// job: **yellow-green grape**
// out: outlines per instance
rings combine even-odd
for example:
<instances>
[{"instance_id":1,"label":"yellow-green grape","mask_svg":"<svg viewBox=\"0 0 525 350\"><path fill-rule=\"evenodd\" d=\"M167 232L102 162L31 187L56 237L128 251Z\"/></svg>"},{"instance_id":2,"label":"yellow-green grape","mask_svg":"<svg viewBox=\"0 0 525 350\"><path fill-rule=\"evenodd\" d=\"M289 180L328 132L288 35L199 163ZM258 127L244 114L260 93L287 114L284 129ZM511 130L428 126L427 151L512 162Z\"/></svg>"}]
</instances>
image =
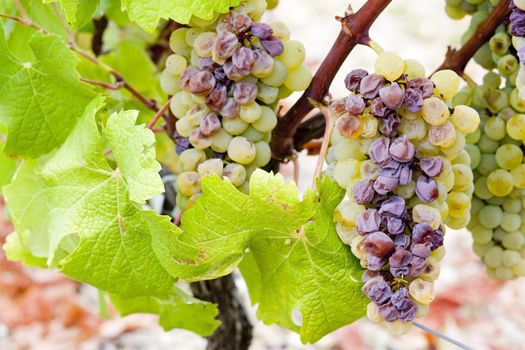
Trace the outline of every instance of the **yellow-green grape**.
<instances>
[{"instance_id":1,"label":"yellow-green grape","mask_svg":"<svg viewBox=\"0 0 525 350\"><path fill-rule=\"evenodd\" d=\"M306 66L302 65L296 69L289 71L288 76L284 84L288 88L293 91L302 91L307 89L310 84L312 80L312 73Z\"/></svg>"},{"instance_id":2,"label":"yellow-green grape","mask_svg":"<svg viewBox=\"0 0 525 350\"><path fill-rule=\"evenodd\" d=\"M228 149L228 156L234 161L241 164L248 164L255 160L256 154L256 148L253 142L242 136L238 136L233 138L230 142Z\"/></svg>"},{"instance_id":3,"label":"yellow-green grape","mask_svg":"<svg viewBox=\"0 0 525 350\"><path fill-rule=\"evenodd\" d=\"M505 250L503 253L502 258L502 262L504 266L508 267L512 267L516 265L521 261L521 257L519 253L515 251L511 250Z\"/></svg>"},{"instance_id":4,"label":"yellow-green grape","mask_svg":"<svg viewBox=\"0 0 525 350\"><path fill-rule=\"evenodd\" d=\"M513 109L518 112L521 113L525 113L525 101L519 96L519 92L517 89L513 89L511 93L509 98L509 102Z\"/></svg>"},{"instance_id":5,"label":"yellow-green grape","mask_svg":"<svg viewBox=\"0 0 525 350\"><path fill-rule=\"evenodd\" d=\"M362 116L361 121L361 125L362 129L361 134L360 136L364 138L373 138L377 136L378 132L378 127L379 123L378 119L373 116L373 115L366 114Z\"/></svg>"},{"instance_id":6,"label":"yellow-green grape","mask_svg":"<svg viewBox=\"0 0 525 350\"><path fill-rule=\"evenodd\" d=\"M200 34L204 32L204 30L200 28L196 28L195 27L191 28L188 28L188 30L186 32L185 38L187 45L191 46L189 47L194 47L194 43L197 38Z\"/></svg>"},{"instance_id":7,"label":"yellow-green grape","mask_svg":"<svg viewBox=\"0 0 525 350\"><path fill-rule=\"evenodd\" d=\"M521 164L511 170L511 174L513 182L513 185L517 188L521 189L525 189L525 164Z\"/></svg>"},{"instance_id":8,"label":"yellow-green grape","mask_svg":"<svg viewBox=\"0 0 525 350\"><path fill-rule=\"evenodd\" d=\"M346 160L339 162L335 165L333 177L340 187L347 188L351 181L358 179L360 174L360 162L354 159L346 159Z\"/></svg>"},{"instance_id":9,"label":"yellow-green grape","mask_svg":"<svg viewBox=\"0 0 525 350\"><path fill-rule=\"evenodd\" d=\"M177 187L179 192L184 196L189 197L201 191L201 181L200 176L197 172L193 171L187 171L189 172L184 172L178 175L176 183L177 183Z\"/></svg>"},{"instance_id":10,"label":"yellow-green grape","mask_svg":"<svg viewBox=\"0 0 525 350\"><path fill-rule=\"evenodd\" d=\"M177 131L181 136L185 137L189 137L191 133L195 128L190 117L181 117L176 123L176 127Z\"/></svg>"},{"instance_id":11,"label":"yellow-green grape","mask_svg":"<svg viewBox=\"0 0 525 350\"><path fill-rule=\"evenodd\" d=\"M213 46L218 35L214 32L203 32L198 35L195 39L193 45L195 52L201 57L208 58L212 58L212 52Z\"/></svg>"},{"instance_id":12,"label":"yellow-green grape","mask_svg":"<svg viewBox=\"0 0 525 350\"><path fill-rule=\"evenodd\" d=\"M251 102L251 103L244 105L241 106L240 111L240 119L247 123L251 123L255 122L261 118L262 114L262 107L256 102Z\"/></svg>"},{"instance_id":13,"label":"yellow-green grape","mask_svg":"<svg viewBox=\"0 0 525 350\"><path fill-rule=\"evenodd\" d=\"M429 130L428 136L429 140L433 145L438 146L443 148L447 148L452 146L456 140L457 134L454 126L448 121L441 125L432 125Z\"/></svg>"},{"instance_id":14,"label":"yellow-green grape","mask_svg":"<svg viewBox=\"0 0 525 350\"><path fill-rule=\"evenodd\" d=\"M223 161L220 159L216 158L214 159L210 159L203 162L199 164L197 169L198 173L201 177L208 176L215 174L221 177L223 172Z\"/></svg>"},{"instance_id":15,"label":"yellow-green grape","mask_svg":"<svg viewBox=\"0 0 525 350\"><path fill-rule=\"evenodd\" d=\"M221 128L212 135L211 138L212 143L210 147L213 151L220 153L226 153L230 142L233 137L232 135L222 128Z\"/></svg>"},{"instance_id":16,"label":"yellow-green grape","mask_svg":"<svg viewBox=\"0 0 525 350\"><path fill-rule=\"evenodd\" d=\"M356 222L358 217L360 213L366 209L364 206L355 203L347 200L348 201L342 201L337 207L335 211L335 219L340 223L347 226L356 226ZM357 238L363 238L362 236Z\"/></svg>"},{"instance_id":17,"label":"yellow-green grape","mask_svg":"<svg viewBox=\"0 0 525 350\"><path fill-rule=\"evenodd\" d=\"M416 185L414 181L412 181L406 185L401 185L397 186L394 190L394 193L399 196L406 199L409 199L413 197L415 193L415 187Z\"/></svg>"},{"instance_id":18,"label":"yellow-green grape","mask_svg":"<svg viewBox=\"0 0 525 350\"><path fill-rule=\"evenodd\" d=\"M492 246L494 247L489 248L484 258L484 261L486 265L492 268L496 268L498 267L502 264L503 250L501 247L497 246Z\"/></svg>"},{"instance_id":19,"label":"yellow-green grape","mask_svg":"<svg viewBox=\"0 0 525 350\"><path fill-rule=\"evenodd\" d=\"M162 90L168 94L169 95L174 95L181 91L181 84L180 77L176 76L172 74L167 70L164 70L161 74L159 79Z\"/></svg>"},{"instance_id":20,"label":"yellow-green grape","mask_svg":"<svg viewBox=\"0 0 525 350\"><path fill-rule=\"evenodd\" d=\"M424 271L419 277L420 278L429 282L432 282L438 279L440 274L440 268L439 261L435 258L431 256L427 258L427 266Z\"/></svg>"},{"instance_id":21,"label":"yellow-green grape","mask_svg":"<svg viewBox=\"0 0 525 350\"><path fill-rule=\"evenodd\" d=\"M480 210L478 217L480 224L489 229L494 229L500 225L502 221L503 215L503 211L499 206L493 205L488 205Z\"/></svg>"},{"instance_id":22,"label":"yellow-green grape","mask_svg":"<svg viewBox=\"0 0 525 350\"><path fill-rule=\"evenodd\" d=\"M258 84L257 82L257 99L268 105L270 105L276 101L278 97L279 93L279 89L278 88L269 86L265 84L259 82Z\"/></svg>"},{"instance_id":23,"label":"yellow-green grape","mask_svg":"<svg viewBox=\"0 0 525 350\"><path fill-rule=\"evenodd\" d=\"M464 16L465 18L466 13L465 11L458 7L454 7L448 4L446 4L445 7L445 12L449 18L456 20L462 19Z\"/></svg>"},{"instance_id":24,"label":"yellow-green grape","mask_svg":"<svg viewBox=\"0 0 525 350\"><path fill-rule=\"evenodd\" d=\"M247 176L246 170L245 167L239 164L232 163L225 166L223 172L223 176L229 179L232 184L237 187L241 186L245 181Z\"/></svg>"},{"instance_id":25,"label":"yellow-green grape","mask_svg":"<svg viewBox=\"0 0 525 350\"><path fill-rule=\"evenodd\" d=\"M212 140L210 136L206 135L203 134L199 129L195 129L190 133L189 137L189 141L192 146L198 149L205 149L211 146L212 144Z\"/></svg>"},{"instance_id":26,"label":"yellow-green grape","mask_svg":"<svg viewBox=\"0 0 525 350\"><path fill-rule=\"evenodd\" d=\"M435 295L434 287L433 283L424 280L420 278L417 278L410 283L409 288L409 293L412 298L418 302L422 304L427 305L434 299Z\"/></svg>"},{"instance_id":27,"label":"yellow-green grape","mask_svg":"<svg viewBox=\"0 0 525 350\"><path fill-rule=\"evenodd\" d=\"M442 70L435 73L430 77L435 86L434 90L435 94L447 99L451 98L458 92L460 84L460 79L458 75L454 71L450 70Z\"/></svg>"},{"instance_id":28,"label":"yellow-green grape","mask_svg":"<svg viewBox=\"0 0 525 350\"><path fill-rule=\"evenodd\" d=\"M366 257L366 253L364 250L364 243L365 237L359 235L352 240L351 245L351 250L355 257L356 256L358 259L362 260ZM337 207L336 209L336 219L337 217Z\"/></svg>"},{"instance_id":29,"label":"yellow-green grape","mask_svg":"<svg viewBox=\"0 0 525 350\"><path fill-rule=\"evenodd\" d=\"M306 55L304 46L301 42L294 40L283 41L284 49L281 55L275 57L282 62L288 68L292 70L297 68L303 64Z\"/></svg>"},{"instance_id":30,"label":"yellow-green grape","mask_svg":"<svg viewBox=\"0 0 525 350\"><path fill-rule=\"evenodd\" d=\"M476 110L470 107L462 105L455 106L455 108L450 120L458 130L465 134L471 133L475 132L478 128L480 123L480 119L479 114Z\"/></svg>"},{"instance_id":31,"label":"yellow-green grape","mask_svg":"<svg viewBox=\"0 0 525 350\"><path fill-rule=\"evenodd\" d=\"M509 119L506 127L507 133L512 139L517 140L525 140L525 115L523 114L516 114Z\"/></svg>"},{"instance_id":32,"label":"yellow-green grape","mask_svg":"<svg viewBox=\"0 0 525 350\"><path fill-rule=\"evenodd\" d=\"M235 117L237 118L224 118L222 121L222 125L225 131L232 135L239 135L241 134L248 128L249 124L244 121L239 117Z\"/></svg>"},{"instance_id":33,"label":"yellow-green grape","mask_svg":"<svg viewBox=\"0 0 525 350\"><path fill-rule=\"evenodd\" d=\"M470 167L471 165L472 159L471 161L470 155L464 148L463 150L459 152L457 156L451 160L452 165L457 164L462 164L466 165ZM465 143L465 148L467 145ZM473 145L469 145L467 146L472 146Z\"/></svg>"},{"instance_id":34,"label":"yellow-green grape","mask_svg":"<svg viewBox=\"0 0 525 350\"><path fill-rule=\"evenodd\" d=\"M259 119L252 123L253 128L263 133L272 131L277 124L277 117L273 110L265 106L261 107L262 111Z\"/></svg>"},{"instance_id":35,"label":"yellow-green grape","mask_svg":"<svg viewBox=\"0 0 525 350\"><path fill-rule=\"evenodd\" d=\"M425 138L427 130L427 125L423 119L408 119L402 118L401 123L398 130L401 135L406 135L408 139L412 142L416 142L420 141ZM376 118L373 119L377 120Z\"/></svg>"},{"instance_id":36,"label":"yellow-green grape","mask_svg":"<svg viewBox=\"0 0 525 350\"><path fill-rule=\"evenodd\" d=\"M466 143L464 134L460 132L456 132L455 135L456 136L454 142L451 146L447 147L442 147L441 150L448 158L453 160L464 150ZM441 127L443 126L438 126Z\"/></svg>"},{"instance_id":37,"label":"yellow-green grape","mask_svg":"<svg viewBox=\"0 0 525 350\"><path fill-rule=\"evenodd\" d=\"M273 31L273 34L279 39L284 42L284 41L288 41L290 38L290 32L288 28L283 22L275 21L269 23Z\"/></svg>"},{"instance_id":38,"label":"yellow-green grape","mask_svg":"<svg viewBox=\"0 0 525 350\"><path fill-rule=\"evenodd\" d=\"M206 155L204 151L196 149L187 149L180 154L178 160L177 164L181 172L193 171L197 169L198 164L206 160Z\"/></svg>"},{"instance_id":39,"label":"yellow-green grape","mask_svg":"<svg viewBox=\"0 0 525 350\"><path fill-rule=\"evenodd\" d=\"M258 167L263 167L267 165L270 161L271 159L271 151L270 147L268 143L262 142L257 142L256 144L255 142L256 152L256 156L253 162L253 164L257 166Z\"/></svg>"},{"instance_id":40,"label":"yellow-green grape","mask_svg":"<svg viewBox=\"0 0 525 350\"><path fill-rule=\"evenodd\" d=\"M511 193L513 188L513 179L511 173L502 169L497 169L490 174L487 179L487 186L490 192L496 196L501 197L505 196Z\"/></svg>"},{"instance_id":41,"label":"yellow-green grape","mask_svg":"<svg viewBox=\"0 0 525 350\"><path fill-rule=\"evenodd\" d=\"M255 143L260 141L264 138L265 134L257 130L250 125L240 136L242 136L246 138Z\"/></svg>"},{"instance_id":42,"label":"yellow-green grape","mask_svg":"<svg viewBox=\"0 0 525 350\"><path fill-rule=\"evenodd\" d=\"M525 276L525 259L523 260L522 260L517 264L513 267L513 273L516 277L520 277Z\"/></svg>"},{"instance_id":43,"label":"yellow-green grape","mask_svg":"<svg viewBox=\"0 0 525 350\"><path fill-rule=\"evenodd\" d=\"M169 42L170 49L176 54L183 55L181 56L189 57L191 51L191 47L187 43L185 38L187 33L189 29L187 28L179 28L171 34Z\"/></svg>"},{"instance_id":44,"label":"yellow-green grape","mask_svg":"<svg viewBox=\"0 0 525 350\"><path fill-rule=\"evenodd\" d=\"M344 139L334 145L334 156L337 161L342 161L348 159L355 159L361 161L365 160L367 158L365 154L359 149L359 144L353 140Z\"/></svg>"},{"instance_id":45,"label":"yellow-green grape","mask_svg":"<svg viewBox=\"0 0 525 350\"><path fill-rule=\"evenodd\" d=\"M378 307L372 302L370 302L367 306L367 316L370 321L378 323L383 321L383 318L380 316Z\"/></svg>"},{"instance_id":46,"label":"yellow-green grape","mask_svg":"<svg viewBox=\"0 0 525 350\"><path fill-rule=\"evenodd\" d=\"M500 226L505 230L505 231L510 232L516 231L520 229L522 222L520 215L512 213L508 213L504 212L503 215L502 221Z\"/></svg>"},{"instance_id":47,"label":"yellow-green grape","mask_svg":"<svg viewBox=\"0 0 525 350\"><path fill-rule=\"evenodd\" d=\"M378 178L380 167L371 160L366 160L360 163L360 173L363 178L373 179L374 180Z\"/></svg>"},{"instance_id":48,"label":"yellow-green grape","mask_svg":"<svg viewBox=\"0 0 525 350\"><path fill-rule=\"evenodd\" d=\"M481 137L481 130L478 128L473 132L469 134L466 134L466 142L469 144L476 144L479 140Z\"/></svg>"},{"instance_id":49,"label":"yellow-green grape","mask_svg":"<svg viewBox=\"0 0 525 350\"><path fill-rule=\"evenodd\" d=\"M450 115L449 109L445 102L440 99L436 97L431 97L424 100L422 110L422 115L424 120L429 124L435 126L441 125L447 122Z\"/></svg>"},{"instance_id":50,"label":"yellow-green grape","mask_svg":"<svg viewBox=\"0 0 525 350\"><path fill-rule=\"evenodd\" d=\"M454 176L454 185L453 189L456 191L465 191L469 186L469 185L473 183L473 175L472 171L468 165L462 164L453 164L452 168Z\"/></svg>"},{"instance_id":51,"label":"yellow-green grape","mask_svg":"<svg viewBox=\"0 0 525 350\"><path fill-rule=\"evenodd\" d=\"M187 67L187 61L185 57L181 55L176 54L172 54L167 58L166 63L166 70L171 74L172 74L176 76L180 76L184 72Z\"/></svg>"},{"instance_id":52,"label":"yellow-green grape","mask_svg":"<svg viewBox=\"0 0 525 350\"><path fill-rule=\"evenodd\" d=\"M339 223L336 223L336 231L342 242L348 245L351 245L352 240L358 236L359 236L359 234L356 229L355 227L350 227L343 225Z\"/></svg>"},{"instance_id":53,"label":"yellow-green grape","mask_svg":"<svg viewBox=\"0 0 525 350\"><path fill-rule=\"evenodd\" d=\"M470 209L470 205L471 197L464 193L460 192L453 191L448 194L447 201L449 208L449 216L456 218L461 218L468 214Z\"/></svg>"},{"instance_id":54,"label":"yellow-green grape","mask_svg":"<svg viewBox=\"0 0 525 350\"><path fill-rule=\"evenodd\" d=\"M441 223L441 216L439 210L430 206L422 204L417 204L419 205L414 206L412 212L414 222L422 224L427 224L432 227L433 230L437 230Z\"/></svg>"},{"instance_id":55,"label":"yellow-green grape","mask_svg":"<svg viewBox=\"0 0 525 350\"><path fill-rule=\"evenodd\" d=\"M409 79L426 76L425 69L424 67L419 61L411 59L407 59L403 62L405 62L405 66L404 73L407 77Z\"/></svg>"},{"instance_id":56,"label":"yellow-green grape","mask_svg":"<svg viewBox=\"0 0 525 350\"><path fill-rule=\"evenodd\" d=\"M522 249L525 242L525 238L523 234L521 232L517 231L506 234L502 242L502 244L505 248L514 250L518 250Z\"/></svg>"},{"instance_id":57,"label":"yellow-green grape","mask_svg":"<svg viewBox=\"0 0 525 350\"><path fill-rule=\"evenodd\" d=\"M191 105L189 105L185 102L184 97L186 93L181 91L181 92L176 93L172 98L170 102L170 109L174 116L179 119L185 116L188 111L191 107Z\"/></svg>"},{"instance_id":58,"label":"yellow-green grape","mask_svg":"<svg viewBox=\"0 0 525 350\"><path fill-rule=\"evenodd\" d=\"M273 69L271 74L266 77L262 78L261 80L264 84L275 87L279 87L284 84L288 77L288 70L285 65L281 61L275 60L273 65Z\"/></svg>"},{"instance_id":59,"label":"yellow-green grape","mask_svg":"<svg viewBox=\"0 0 525 350\"><path fill-rule=\"evenodd\" d=\"M475 180L474 187L474 192L478 198L482 199L487 200L493 197L493 195L489 189L488 190L487 182L487 178L485 177L479 177L479 178Z\"/></svg>"},{"instance_id":60,"label":"yellow-green grape","mask_svg":"<svg viewBox=\"0 0 525 350\"><path fill-rule=\"evenodd\" d=\"M523 160L523 153L520 147L516 145L512 144L504 144L497 149L495 157L498 165L500 167L507 170L511 170L521 164Z\"/></svg>"},{"instance_id":61,"label":"yellow-green grape","mask_svg":"<svg viewBox=\"0 0 525 350\"><path fill-rule=\"evenodd\" d=\"M393 52L388 52L386 51L379 54L377 58L375 63L375 67L376 73L383 76L390 81L394 81L400 77L403 73L405 69L405 63L400 56Z\"/></svg>"},{"instance_id":62,"label":"yellow-green grape","mask_svg":"<svg viewBox=\"0 0 525 350\"><path fill-rule=\"evenodd\" d=\"M503 139L506 135L506 127L505 122L502 118L498 117L492 117L487 120L485 124L484 129L485 134L493 140L498 141Z\"/></svg>"},{"instance_id":63,"label":"yellow-green grape","mask_svg":"<svg viewBox=\"0 0 525 350\"><path fill-rule=\"evenodd\" d=\"M476 226L475 228L471 229L471 231L473 238L474 242L478 244L485 244L490 243L493 239L493 230L491 229L486 228L482 226Z\"/></svg>"}]
</instances>

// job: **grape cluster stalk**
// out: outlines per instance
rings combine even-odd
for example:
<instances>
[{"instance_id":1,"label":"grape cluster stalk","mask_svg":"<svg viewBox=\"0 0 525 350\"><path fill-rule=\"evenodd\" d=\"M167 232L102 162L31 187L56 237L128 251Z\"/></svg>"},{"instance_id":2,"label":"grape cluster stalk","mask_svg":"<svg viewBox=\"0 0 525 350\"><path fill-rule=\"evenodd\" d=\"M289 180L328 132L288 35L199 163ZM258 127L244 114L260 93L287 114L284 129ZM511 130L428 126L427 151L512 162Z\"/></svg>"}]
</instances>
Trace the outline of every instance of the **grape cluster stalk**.
<instances>
[{"instance_id":1,"label":"grape cluster stalk","mask_svg":"<svg viewBox=\"0 0 525 350\"><path fill-rule=\"evenodd\" d=\"M434 296L434 282L439 276L439 263L444 253L443 243L445 224L453 228L464 228L469 223L472 196L474 187L469 155L464 149L466 136L477 129L480 121L478 113L471 107L460 105L451 108L451 99L459 89L460 79L452 70L438 71L428 80L421 64L414 60L404 60L393 52L381 52L376 61L374 74L358 68L347 75L344 83L351 94L345 98L333 101L330 108L335 124L327 159L329 165L326 171L348 194L336 209L337 232L365 268L363 292L369 297L368 316L372 321L383 322L394 333L406 333L410 328L414 319L425 315Z\"/></svg>"},{"instance_id":2,"label":"grape cluster stalk","mask_svg":"<svg viewBox=\"0 0 525 350\"><path fill-rule=\"evenodd\" d=\"M213 174L226 178L243 192L248 193L248 181L254 170L267 166L271 159L270 142L273 130L277 124L277 112L279 100L288 96L294 91L304 91L311 82L312 74L304 64L305 48L299 41L291 40L288 28L283 22L263 23L259 21L266 7L266 1L248 1L224 15L218 15L208 21L193 19L189 27L179 28L171 34L169 43L173 54L166 59L166 67L161 76L161 84L164 90L172 96L170 107L171 113L177 118L175 138L179 157L176 165L178 198L177 203L179 212L191 207L201 193L201 177Z\"/></svg>"}]
</instances>

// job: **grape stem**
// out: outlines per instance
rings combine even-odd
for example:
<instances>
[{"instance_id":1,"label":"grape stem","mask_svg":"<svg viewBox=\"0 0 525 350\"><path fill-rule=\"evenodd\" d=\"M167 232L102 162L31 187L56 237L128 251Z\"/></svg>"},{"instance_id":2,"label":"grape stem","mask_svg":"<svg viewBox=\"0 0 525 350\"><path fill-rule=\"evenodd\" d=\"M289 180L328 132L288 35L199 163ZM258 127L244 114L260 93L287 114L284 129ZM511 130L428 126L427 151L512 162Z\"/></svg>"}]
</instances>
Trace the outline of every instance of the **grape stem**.
<instances>
[{"instance_id":1,"label":"grape stem","mask_svg":"<svg viewBox=\"0 0 525 350\"><path fill-rule=\"evenodd\" d=\"M446 53L444 61L437 70L451 69L460 75L463 75L463 71L470 60L483 44L487 42L493 34L498 26L507 18L510 12L510 2L513 0L502 0L493 10L485 21L480 24L473 35L470 38L460 49L455 49L449 46Z\"/></svg>"},{"instance_id":2,"label":"grape stem","mask_svg":"<svg viewBox=\"0 0 525 350\"><path fill-rule=\"evenodd\" d=\"M369 41L368 31L372 24L381 13L391 2L391 0L369 0L355 13L349 12L343 17L337 19L342 23L342 28L331 49L320 66L309 87L299 99L283 117L279 119L278 125L274 130L271 143L272 153L274 158L280 161L284 161L293 154L294 142L293 137L300 123L314 107L310 101L322 102L327 95L331 84L335 76L350 53L356 45L365 43Z\"/></svg>"},{"instance_id":3,"label":"grape stem","mask_svg":"<svg viewBox=\"0 0 525 350\"><path fill-rule=\"evenodd\" d=\"M474 350L474 349L450 337L436 330L430 328L424 325L417 322L413 322L414 326L419 328L424 331L442 339L464 350Z\"/></svg>"},{"instance_id":4,"label":"grape stem","mask_svg":"<svg viewBox=\"0 0 525 350\"><path fill-rule=\"evenodd\" d=\"M327 107L323 106L318 106L323 115L325 120L325 125L326 125L320 152L317 161L316 168L312 182L311 186L315 191L316 187L317 180L321 175L321 174L326 156L327 154L328 148L330 141L330 136L332 132L333 126L333 122L331 118L330 113Z\"/></svg>"},{"instance_id":5,"label":"grape stem","mask_svg":"<svg viewBox=\"0 0 525 350\"><path fill-rule=\"evenodd\" d=\"M164 105L155 115L150 121L147 125L148 130L149 129L153 129L153 128L158 121L162 118L165 112L169 109L171 101L171 97Z\"/></svg>"}]
</instances>

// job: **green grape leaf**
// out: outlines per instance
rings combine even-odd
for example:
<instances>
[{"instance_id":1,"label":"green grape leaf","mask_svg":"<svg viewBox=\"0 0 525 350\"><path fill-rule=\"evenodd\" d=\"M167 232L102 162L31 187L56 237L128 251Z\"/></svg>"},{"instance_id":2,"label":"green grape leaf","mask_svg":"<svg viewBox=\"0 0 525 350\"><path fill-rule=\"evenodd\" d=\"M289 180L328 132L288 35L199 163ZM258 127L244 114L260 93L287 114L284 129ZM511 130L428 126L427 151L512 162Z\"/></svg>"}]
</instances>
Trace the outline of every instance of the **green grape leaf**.
<instances>
[{"instance_id":1,"label":"green grape leaf","mask_svg":"<svg viewBox=\"0 0 525 350\"><path fill-rule=\"evenodd\" d=\"M122 8L127 11L130 19L138 24L149 32L153 32L156 28L160 18L171 19L183 24L188 24L192 15L207 20L213 18L214 12L223 13L227 13L230 7L239 5L240 0L122 0Z\"/></svg>"},{"instance_id":2,"label":"green grape leaf","mask_svg":"<svg viewBox=\"0 0 525 350\"><path fill-rule=\"evenodd\" d=\"M341 242L335 230L333 211L345 194L332 179L326 178L318 183L319 193L307 192L303 200L299 200L298 189L292 184L286 184L280 175L273 176L262 171L256 171L250 180L250 196L243 195L230 183L215 176L204 178L202 184L203 194L192 208L183 215L182 224L183 233L176 238L178 245L174 245L164 236L165 243L161 247L177 247L170 252L173 263L169 272L188 279L195 279L195 273L201 273L200 278L215 278L231 272L243 257L247 249L252 253L261 281L248 281L248 288L256 288L249 293L259 299L258 317L265 323L275 323L300 333L303 342L315 342L328 333L365 315L367 300L361 289L362 268L351 252L349 247Z\"/></svg>"},{"instance_id":3,"label":"green grape leaf","mask_svg":"<svg viewBox=\"0 0 525 350\"><path fill-rule=\"evenodd\" d=\"M192 297L178 288L174 288L174 290L167 298L147 297L124 299L116 295L110 295L110 300L117 311L123 316L135 313L148 313L160 315L159 323L167 331L176 328L183 328L194 332L203 336L210 336L221 323L214 318L218 315L218 310L217 305L199 300Z\"/></svg>"},{"instance_id":4,"label":"green grape leaf","mask_svg":"<svg viewBox=\"0 0 525 350\"><path fill-rule=\"evenodd\" d=\"M8 133L5 148L6 154L32 157L36 157L47 153L63 142L74 127L79 117L94 96L92 89L79 81L80 77L75 69L77 60L64 43L59 37L38 32L33 35L30 42L30 46L35 56L34 60L22 62L9 51L5 40L3 29L0 28L0 100L0 122L8 127Z\"/></svg>"},{"instance_id":5,"label":"green grape leaf","mask_svg":"<svg viewBox=\"0 0 525 350\"><path fill-rule=\"evenodd\" d=\"M108 121L104 130L104 134L109 141L113 154L116 159L128 188L130 199L135 202L140 203L144 202L148 199L164 191L164 186L162 181L158 174L161 169L160 164L156 161L154 148L155 138L154 134L148 129L136 127L135 122L138 116L138 111L125 111L111 117Z\"/></svg>"},{"instance_id":6,"label":"green grape leaf","mask_svg":"<svg viewBox=\"0 0 525 350\"><path fill-rule=\"evenodd\" d=\"M3 247L4 250L8 259L14 261L21 261L27 266L31 266L43 268L47 266L45 258L35 257L31 252L24 241L24 239L21 235L16 232L12 232L12 233L8 235L4 244Z\"/></svg>"},{"instance_id":7,"label":"green grape leaf","mask_svg":"<svg viewBox=\"0 0 525 350\"><path fill-rule=\"evenodd\" d=\"M31 252L38 257L47 257L49 265L58 267L69 277L91 284L103 290L126 297L157 295L168 295L172 289L174 280L165 270L155 254L152 237L160 230L174 235L178 235L178 228L171 224L168 217L157 216L154 212L142 210L139 206L144 200L144 194L155 195L163 190L152 144L153 133L142 126L135 126L136 113L131 112L115 113L110 116L104 134L115 155L116 169L110 167L104 156L104 141L99 132L95 120L95 114L103 103L99 100L93 103L58 152L41 168L34 163L26 163L15 176L13 183L5 188L5 193L15 226L21 232L32 231L29 239ZM136 176L142 176L152 183L161 185L148 187L144 190L137 190Z\"/></svg>"},{"instance_id":8,"label":"green grape leaf","mask_svg":"<svg viewBox=\"0 0 525 350\"><path fill-rule=\"evenodd\" d=\"M67 20L69 22L73 29L78 29L89 23L98 7L100 1L96 0L58 0ZM57 0L44 0L44 3L49 3L56 2Z\"/></svg>"}]
</instances>

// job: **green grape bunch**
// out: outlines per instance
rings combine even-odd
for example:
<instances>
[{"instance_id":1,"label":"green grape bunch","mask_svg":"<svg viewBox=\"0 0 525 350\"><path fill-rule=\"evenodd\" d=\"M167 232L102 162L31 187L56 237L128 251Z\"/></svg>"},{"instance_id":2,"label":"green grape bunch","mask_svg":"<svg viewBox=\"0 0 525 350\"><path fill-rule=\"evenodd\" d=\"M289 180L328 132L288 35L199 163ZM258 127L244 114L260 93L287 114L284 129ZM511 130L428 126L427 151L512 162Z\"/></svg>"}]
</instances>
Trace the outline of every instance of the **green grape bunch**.
<instances>
[{"instance_id":1,"label":"green grape bunch","mask_svg":"<svg viewBox=\"0 0 525 350\"><path fill-rule=\"evenodd\" d=\"M188 27L178 29L172 33L169 41L173 54L166 59L166 67L161 76L162 88L172 96L170 110L177 119L176 130L178 160L175 166L177 174L178 206L181 211L191 207L200 194L201 178L213 174L227 178L243 192L247 192L250 175L258 168L265 167L271 160L271 151L269 145L271 134L277 123L277 114L279 100L288 96L294 91L302 91L309 85L312 75L304 64L305 48L299 41L291 40L288 28L281 22L265 23L256 21L260 16L260 1L246 2L224 15L218 15L209 21L193 20Z\"/></svg>"}]
</instances>

